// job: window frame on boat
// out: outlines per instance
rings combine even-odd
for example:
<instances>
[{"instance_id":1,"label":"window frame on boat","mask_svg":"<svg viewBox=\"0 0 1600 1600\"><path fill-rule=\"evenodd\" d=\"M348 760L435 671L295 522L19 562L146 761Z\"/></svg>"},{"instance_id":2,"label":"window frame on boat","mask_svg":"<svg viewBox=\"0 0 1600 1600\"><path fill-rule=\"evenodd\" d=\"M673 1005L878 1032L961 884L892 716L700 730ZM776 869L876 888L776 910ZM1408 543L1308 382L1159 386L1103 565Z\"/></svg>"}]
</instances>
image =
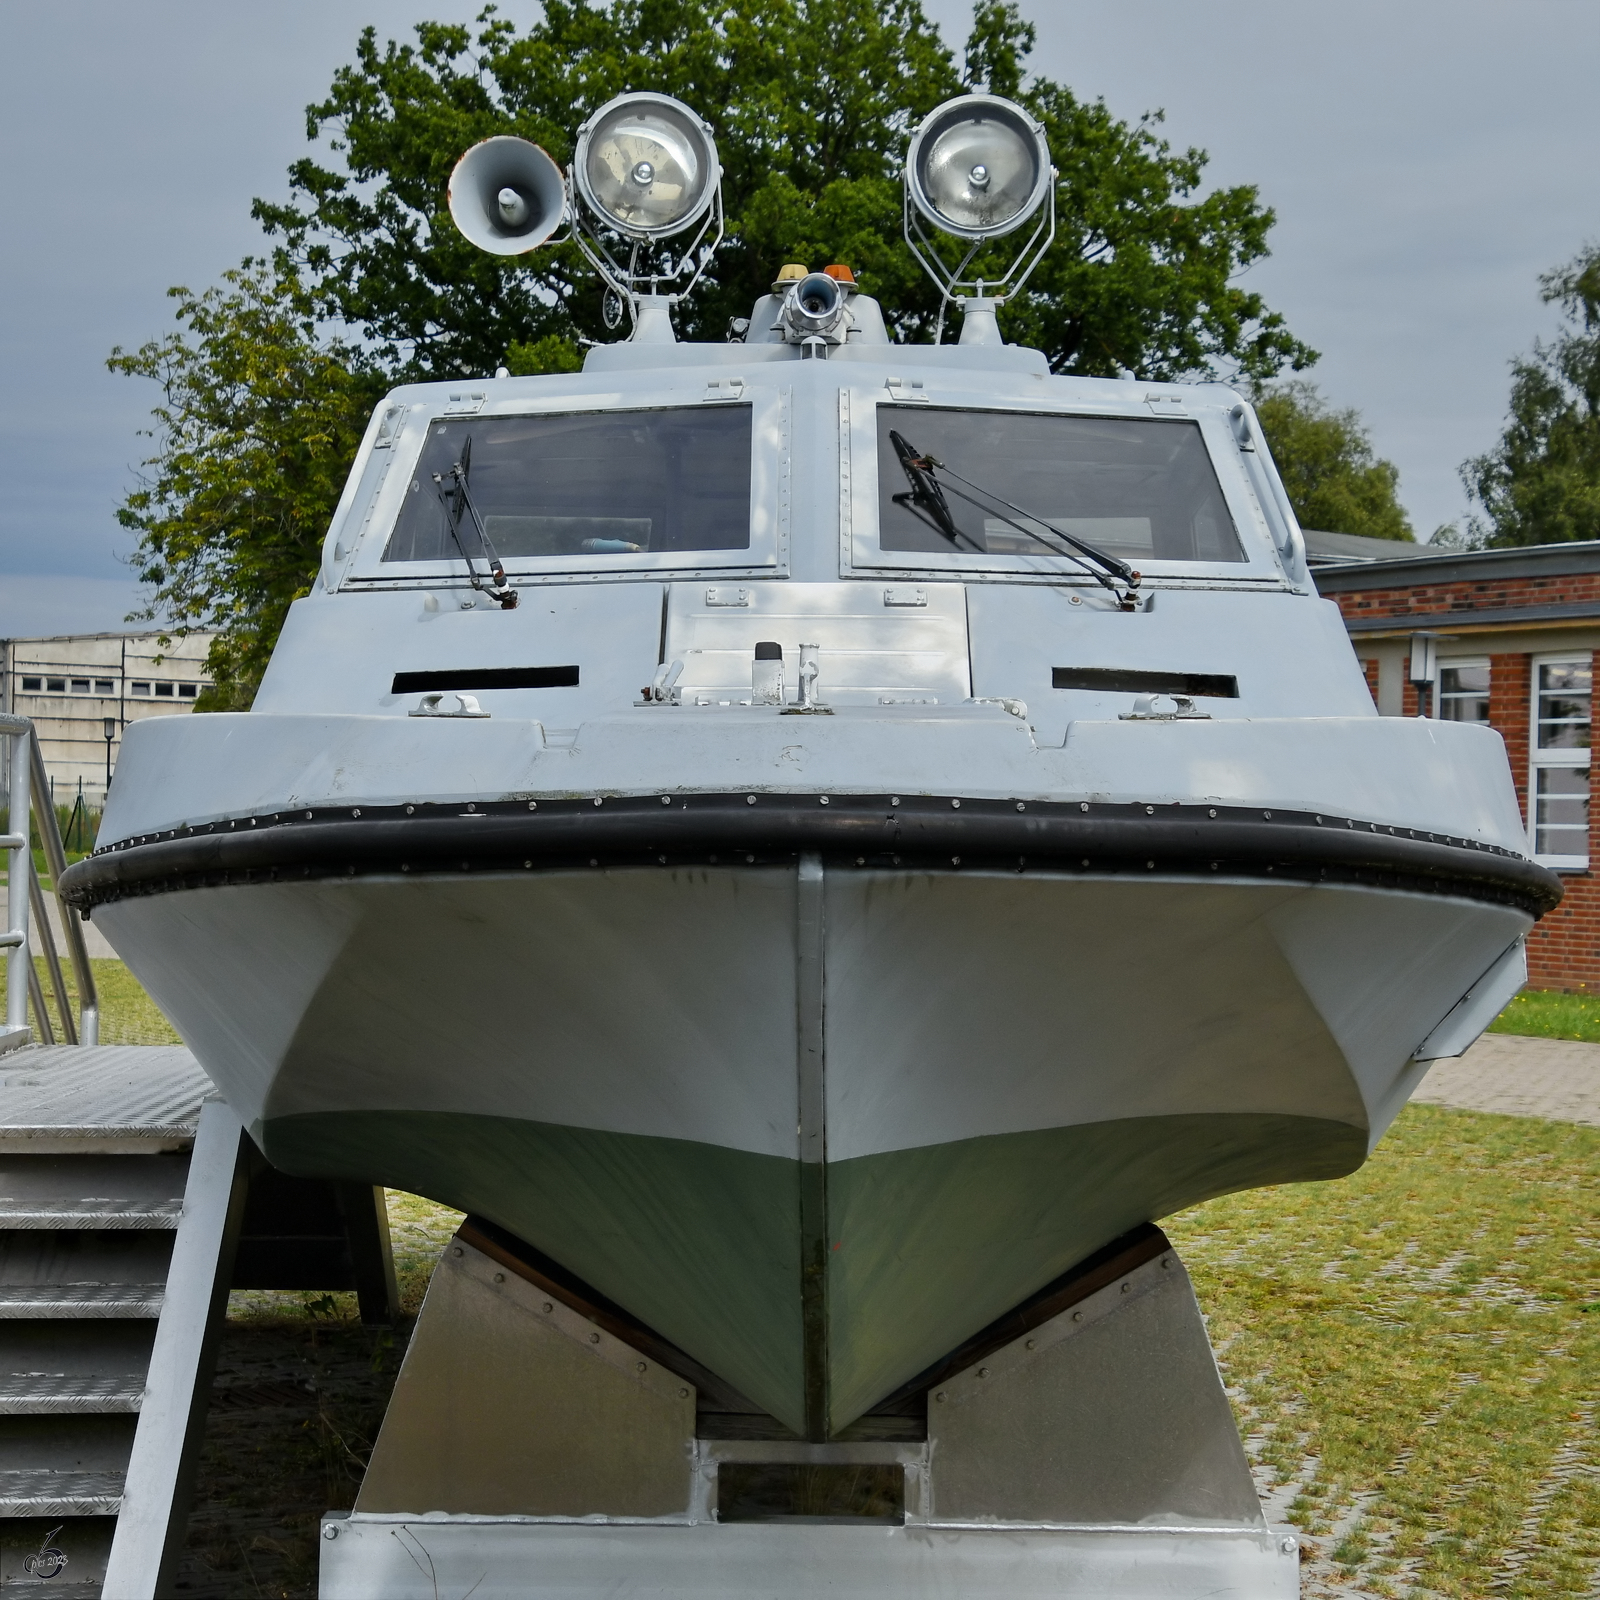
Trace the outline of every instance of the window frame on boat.
<instances>
[{"instance_id":1,"label":"window frame on boat","mask_svg":"<svg viewBox=\"0 0 1600 1600\"><path fill-rule=\"evenodd\" d=\"M1065 557L973 552L917 552L880 549L878 415L882 407L900 411L913 425L918 411L973 411L1170 423L1176 420L1195 424L1204 444L1245 559L1241 561L1144 560L1135 563L1146 583L1189 588L1291 588L1278 558L1268 517L1257 498L1241 461L1237 443L1218 405L1198 398L1189 406L1147 404L1142 398L1096 404L1047 396L977 394L955 374L943 382L930 375L914 395L856 386L841 391L840 445L842 474L840 547L841 576L938 576L962 582L1043 582L1053 584L1093 584L1095 580ZM1004 485L984 485L1006 493ZM908 428L907 442L918 443Z\"/></svg>"},{"instance_id":2,"label":"window frame on boat","mask_svg":"<svg viewBox=\"0 0 1600 1600\"><path fill-rule=\"evenodd\" d=\"M680 387L629 393L623 405L614 389L602 393L574 391L499 400L466 412L439 401L412 406L384 446L371 431L356 475L357 487L330 532L324 557L325 571L336 563L336 587L358 590L469 587L466 566L460 557L413 561L384 561L385 552L399 518L408 485L435 423L560 416L738 409L750 414L751 486L748 546L740 548L604 554L501 555L505 571L519 587L547 582L636 581L658 574L669 579L780 576L788 570L790 399L788 388L747 388L735 399L701 399L699 390ZM340 531L355 526L348 538Z\"/></svg>"},{"instance_id":3,"label":"window frame on boat","mask_svg":"<svg viewBox=\"0 0 1600 1600\"><path fill-rule=\"evenodd\" d=\"M1566 652L1534 655L1530 658L1529 695L1529 749L1527 825L1530 850L1537 863L1560 871L1584 871L1588 869L1588 808L1592 786L1589 746L1542 744L1542 725L1560 726L1561 720L1542 717L1545 696L1563 694L1562 685L1546 690L1543 676L1548 669L1577 667L1589 675L1589 688L1564 690L1571 697L1588 697L1591 721L1584 724L1592 736L1594 655L1589 652ZM1548 776L1558 773L1582 773L1584 802L1583 853L1543 850L1541 844L1560 842L1546 837L1552 827L1566 831L1574 825L1545 823L1540 820L1540 803Z\"/></svg>"}]
</instances>

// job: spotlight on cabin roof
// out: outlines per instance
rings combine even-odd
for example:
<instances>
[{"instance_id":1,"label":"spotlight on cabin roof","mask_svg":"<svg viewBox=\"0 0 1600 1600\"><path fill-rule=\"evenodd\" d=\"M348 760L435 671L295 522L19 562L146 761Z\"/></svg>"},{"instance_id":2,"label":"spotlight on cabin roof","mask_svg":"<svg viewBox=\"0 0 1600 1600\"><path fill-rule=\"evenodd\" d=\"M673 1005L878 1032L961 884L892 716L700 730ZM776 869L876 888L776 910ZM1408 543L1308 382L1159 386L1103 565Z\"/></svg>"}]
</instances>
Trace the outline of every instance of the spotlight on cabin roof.
<instances>
[{"instance_id":1,"label":"spotlight on cabin roof","mask_svg":"<svg viewBox=\"0 0 1600 1600\"><path fill-rule=\"evenodd\" d=\"M668 307L689 295L710 262L724 232L720 164L712 132L693 110L670 96L641 91L616 97L590 115L578 130L572 167L565 174L539 146L513 136L498 136L473 147L456 164L449 185L449 210L459 230L478 247L499 255L519 255L549 241L563 221L571 225L568 237L594 266L608 290L608 306L629 308L635 340L672 341ZM615 252L618 235L627 244L625 265ZM665 242L689 232L683 248Z\"/></svg>"},{"instance_id":2,"label":"spotlight on cabin roof","mask_svg":"<svg viewBox=\"0 0 1600 1600\"><path fill-rule=\"evenodd\" d=\"M1055 237L1054 171L1043 126L1020 105L998 96L971 93L945 102L926 117L911 139L903 175L903 227L906 241L944 298L935 343L942 339L945 311L957 302L963 310L962 344L1001 343L995 310L1019 292ZM1037 216L1033 230L1007 264L981 247L1016 231ZM946 261L934 233L970 242L954 267Z\"/></svg>"},{"instance_id":3,"label":"spotlight on cabin roof","mask_svg":"<svg viewBox=\"0 0 1600 1600\"><path fill-rule=\"evenodd\" d=\"M998 237L1014 231L1036 212L1045 198L1051 178L1050 154L1042 125L1019 106L998 96L971 94L948 101L929 114L913 136L906 161L906 182L912 203L927 220L942 231L973 241Z\"/></svg>"},{"instance_id":4,"label":"spotlight on cabin roof","mask_svg":"<svg viewBox=\"0 0 1600 1600\"><path fill-rule=\"evenodd\" d=\"M708 127L691 108L670 97L652 92L620 95L592 114L578 131L572 171L579 194L604 224L632 239L649 240L671 237L691 227L711 208L721 177L715 142Z\"/></svg>"}]
</instances>

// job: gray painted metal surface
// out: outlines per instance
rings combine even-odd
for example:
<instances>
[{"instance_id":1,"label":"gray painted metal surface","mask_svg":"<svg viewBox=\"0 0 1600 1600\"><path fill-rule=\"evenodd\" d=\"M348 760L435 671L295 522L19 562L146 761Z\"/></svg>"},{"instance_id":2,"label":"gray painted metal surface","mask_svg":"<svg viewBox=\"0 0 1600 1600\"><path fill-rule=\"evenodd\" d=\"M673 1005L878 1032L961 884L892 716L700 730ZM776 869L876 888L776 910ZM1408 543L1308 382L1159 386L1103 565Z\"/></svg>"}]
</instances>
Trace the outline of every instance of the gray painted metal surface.
<instances>
[{"instance_id":1,"label":"gray painted metal surface","mask_svg":"<svg viewBox=\"0 0 1600 1600\"><path fill-rule=\"evenodd\" d=\"M189 1155L201 1094L212 1092L186 1051L68 1046L26 1049L7 1057L0 1075L0 1518L60 1520L37 1552L36 1575L67 1594L99 1594L126 1485L130 1453L151 1399L149 1364L167 1301L166 1278L176 1242L185 1239L192 1254L195 1221Z\"/></svg>"},{"instance_id":2,"label":"gray painted metal surface","mask_svg":"<svg viewBox=\"0 0 1600 1600\"><path fill-rule=\"evenodd\" d=\"M634 1518L686 1515L693 1485L694 1387L458 1238L436 1269L357 1500L361 1511L460 1511L579 1518L589 1515Z\"/></svg>"},{"instance_id":3,"label":"gray painted metal surface","mask_svg":"<svg viewBox=\"0 0 1600 1600\"><path fill-rule=\"evenodd\" d=\"M1004 1523L1019 1522L1229 1525L1266 1530L1253 1482L1187 1273L1170 1249L936 1388L930 1397L927 1489L921 1518L933 1523Z\"/></svg>"},{"instance_id":4,"label":"gray painted metal surface","mask_svg":"<svg viewBox=\"0 0 1600 1600\"><path fill-rule=\"evenodd\" d=\"M927 1395L927 1442L824 1442L696 1439L693 1387L556 1296L458 1236L438 1266L353 1515L325 1518L320 1591L327 1600L449 1592L585 1597L707 1595L1192 1596L1289 1597L1299 1594L1296 1537L1265 1524L1188 1277L1167 1248L939 1384ZM904 1474L903 1518L728 1521L718 1488L724 1470L746 1465L819 1469L888 1467Z\"/></svg>"},{"instance_id":5,"label":"gray painted metal surface","mask_svg":"<svg viewBox=\"0 0 1600 1600\"><path fill-rule=\"evenodd\" d=\"M45 1154L122 1153L185 1149L193 1140L202 1102L216 1091L187 1048L103 1045L40 1047L6 1061L0 1072L0 1152Z\"/></svg>"},{"instance_id":6,"label":"gray painted metal surface","mask_svg":"<svg viewBox=\"0 0 1600 1600\"><path fill-rule=\"evenodd\" d=\"M168 1591L181 1545L218 1335L231 1275L232 1257L248 1189L246 1138L238 1116L220 1101L210 1101L200 1114L183 1201L183 1222L176 1236L161 1317L158 1323L105 1582L105 1592L122 1600L140 1600Z\"/></svg>"},{"instance_id":7,"label":"gray painted metal surface","mask_svg":"<svg viewBox=\"0 0 1600 1600\"><path fill-rule=\"evenodd\" d=\"M164 1294L164 1284L159 1282L140 1284L111 1284L92 1282L34 1286L0 1285L0 1320L51 1319L62 1317L123 1318L145 1318L159 1316Z\"/></svg>"},{"instance_id":8,"label":"gray painted metal surface","mask_svg":"<svg viewBox=\"0 0 1600 1600\"><path fill-rule=\"evenodd\" d=\"M62 1518L40 1571L59 1564L46 1592L95 1596L112 1561L106 1594L133 1600L165 1591L187 1513L188 1483L206 1400L211 1350L222 1319L246 1186L264 1165L190 1053L184 1048L61 1046L21 1049L0 1064L0 1519ZM261 1197L302 1217L308 1206L330 1213L343 1236L364 1313L379 1321L393 1316L395 1293L380 1192L358 1184L340 1192L270 1172ZM325 1261L316 1287L350 1287L349 1275L328 1281ZM268 1215L262 1244L282 1252ZM283 1287L300 1286L290 1258Z\"/></svg>"},{"instance_id":9,"label":"gray painted metal surface","mask_svg":"<svg viewBox=\"0 0 1600 1600\"><path fill-rule=\"evenodd\" d=\"M380 1173L517 1233L786 1426L822 1444L1073 1265L1141 1223L1230 1188L1351 1171L1425 1070L1414 1053L1464 1043L1494 967L1545 905L1468 871L1448 881L1214 853L1096 862L1093 850L980 860L979 812L1115 808L1156 839L1165 807L1304 822L1525 863L1523 824L1498 737L1479 727L1376 717L1337 609L1312 591L1301 534L1247 402L1229 388L1057 378L1036 351L852 346L806 361L793 346L636 345L592 351L581 374L399 388L374 417L327 538L319 584L293 608L251 714L150 722L130 733L97 860L67 876L275 1160L361 1183ZM1105 1318L1003 1361L1002 1396L939 1426L906 1514L1200 1520L1243 1516L1247 1484L1186 1288L1135 1288ZM602 411L727 418L733 401L750 416L748 522L712 549L600 539L564 551L533 541L507 568L518 606L496 606L445 543L389 545L438 439ZM1140 516L1142 582L1112 595L1076 565L984 533L967 548L895 532L887 426L932 443L936 414L951 450L1049 417L1180 434L1210 489L1169 545L1153 500ZM545 1457L498 1472L472 1433L532 1448L451 1361L467 1344L425 1341L366 1509L421 1514L514 1485L562 1514L560 1474ZM668 841L608 861L603 818L765 806L899 828L905 796L964 823L966 838L919 859L808 840L758 853L730 823L675 856ZM595 1400L589 1444L571 1419L557 1433L609 1515L701 1519L715 1472L645 1491L596 1457L626 1406ZM1089 1475L1063 1440L1095 1440L1109 1425L1076 1391L1126 1399L1139 1384L1168 1397ZM757 692L756 649L816 663L816 695L773 705ZM519 1315L491 1279L474 1337L508 1349ZM476 1006L468 1043L441 995L517 996L527 1007ZM474 839L503 839L501 809L529 831L526 851L476 858ZM602 1392L581 1341L559 1349L576 1395ZM556 1403L519 1370L523 1413ZM447 1437L452 1473L430 1472L428 1439ZM905 1533L860 1548L923 1549Z\"/></svg>"},{"instance_id":10,"label":"gray painted metal surface","mask_svg":"<svg viewBox=\"0 0 1600 1600\"><path fill-rule=\"evenodd\" d=\"M594 1600L598 1595L656 1600L701 1600L709 1595L741 1600L879 1600L896 1595L923 1600L1216 1600L1292 1600L1299 1592L1297 1547L1291 1535L1154 1528L1061 1530L755 1525L660 1527L557 1526L354 1516L324 1520L320 1600L435 1600L435 1596L472 1593L474 1600Z\"/></svg>"}]
</instances>

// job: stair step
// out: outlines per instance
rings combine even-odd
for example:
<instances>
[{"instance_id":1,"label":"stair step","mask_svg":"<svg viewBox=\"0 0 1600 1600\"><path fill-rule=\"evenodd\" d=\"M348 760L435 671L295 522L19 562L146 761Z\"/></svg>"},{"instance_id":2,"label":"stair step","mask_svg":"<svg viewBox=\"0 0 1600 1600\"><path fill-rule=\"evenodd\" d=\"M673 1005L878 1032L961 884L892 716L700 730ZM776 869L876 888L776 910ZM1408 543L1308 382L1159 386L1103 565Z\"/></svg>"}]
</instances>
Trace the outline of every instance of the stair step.
<instances>
[{"instance_id":1,"label":"stair step","mask_svg":"<svg viewBox=\"0 0 1600 1600\"><path fill-rule=\"evenodd\" d=\"M7 1591L9 1597L13 1592L18 1598L37 1595L43 1600L47 1596L49 1600L104 1600L102 1583L91 1579L84 1582L62 1584L56 1581L45 1582L31 1579L14 1579Z\"/></svg>"},{"instance_id":2,"label":"stair step","mask_svg":"<svg viewBox=\"0 0 1600 1600\"><path fill-rule=\"evenodd\" d=\"M0 1229L90 1229L99 1230L176 1229L182 1213L182 1198L161 1201L92 1199L36 1201L0 1200Z\"/></svg>"},{"instance_id":3,"label":"stair step","mask_svg":"<svg viewBox=\"0 0 1600 1600\"><path fill-rule=\"evenodd\" d=\"M0 1471L0 1518L41 1517L72 1517L114 1515L119 1511L124 1487L125 1474L117 1472L31 1471Z\"/></svg>"},{"instance_id":4,"label":"stair step","mask_svg":"<svg viewBox=\"0 0 1600 1600\"><path fill-rule=\"evenodd\" d=\"M96 1284L92 1282L49 1285L0 1285L0 1320L76 1318L153 1318L159 1316L165 1293L163 1283Z\"/></svg>"},{"instance_id":5,"label":"stair step","mask_svg":"<svg viewBox=\"0 0 1600 1600\"><path fill-rule=\"evenodd\" d=\"M106 1376L98 1375L9 1373L0 1376L0 1415L29 1415L75 1413L123 1413L139 1411L146 1388L144 1374L125 1373Z\"/></svg>"}]
</instances>

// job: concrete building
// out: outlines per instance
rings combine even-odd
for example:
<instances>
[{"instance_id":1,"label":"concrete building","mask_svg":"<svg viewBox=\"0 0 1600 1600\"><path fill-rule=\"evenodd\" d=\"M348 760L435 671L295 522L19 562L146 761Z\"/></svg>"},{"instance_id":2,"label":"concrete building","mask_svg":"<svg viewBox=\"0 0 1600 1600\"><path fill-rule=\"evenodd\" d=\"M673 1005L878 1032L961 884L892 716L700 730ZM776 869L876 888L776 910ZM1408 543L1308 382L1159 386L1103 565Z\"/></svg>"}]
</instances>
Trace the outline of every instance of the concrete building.
<instances>
[{"instance_id":1,"label":"concrete building","mask_svg":"<svg viewBox=\"0 0 1600 1600\"><path fill-rule=\"evenodd\" d=\"M1387 559L1351 558L1314 571L1318 590L1339 605L1380 713L1477 722L1493 726L1505 740L1533 857L1562 875L1567 898L1534 929L1529 941L1530 982L1536 987L1600 991L1600 848L1590 804L1591 708L1600 631L1600 541L1467 552L1424 552L1427 547L1391 546ZM1432 635L1437 664L1436 684L1420 694L1411 681L1412 644L1417 635Z\"/></svg>"},{"instance_id":2,"label":"concrete building","mask_svg":"<svg viewBox=\"0 0 1600 1600\"><path fill-rule=\"evenodd\" d=\"M114 772L124 727L145 717L191 711L207 679L203 667L213 635L206 633L171 639L164 649L158 634L107 633L0 640L0 708L34 720L57 803L71 804L80 792L95 810L103 804L109 772Z\"/></svg>"}]
</instances>

